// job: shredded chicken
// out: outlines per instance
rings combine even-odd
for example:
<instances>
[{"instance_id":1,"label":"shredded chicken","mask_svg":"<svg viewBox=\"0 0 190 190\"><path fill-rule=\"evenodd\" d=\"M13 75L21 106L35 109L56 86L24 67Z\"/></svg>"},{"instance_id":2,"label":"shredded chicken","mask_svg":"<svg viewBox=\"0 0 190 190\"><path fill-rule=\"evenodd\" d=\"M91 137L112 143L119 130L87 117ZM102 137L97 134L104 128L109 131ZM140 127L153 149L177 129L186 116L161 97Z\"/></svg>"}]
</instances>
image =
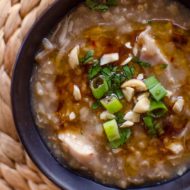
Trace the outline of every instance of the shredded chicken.
<instances>
[{"instance_id":1,"label":"shredded chicken","mask_svg":"<svg viewBox=\"0 0 190 190\"><path fill-rule=\"evenodd\" d=\"M67 131L69 132L63 132L59 133L58 138L62 141L63 149L67 150L71 155L81 163L84 164L86 164L93 161L96 157L96 152L93 146L85 137L81 135L76 133L77 134Z\"/></svg>"}]
</instances>

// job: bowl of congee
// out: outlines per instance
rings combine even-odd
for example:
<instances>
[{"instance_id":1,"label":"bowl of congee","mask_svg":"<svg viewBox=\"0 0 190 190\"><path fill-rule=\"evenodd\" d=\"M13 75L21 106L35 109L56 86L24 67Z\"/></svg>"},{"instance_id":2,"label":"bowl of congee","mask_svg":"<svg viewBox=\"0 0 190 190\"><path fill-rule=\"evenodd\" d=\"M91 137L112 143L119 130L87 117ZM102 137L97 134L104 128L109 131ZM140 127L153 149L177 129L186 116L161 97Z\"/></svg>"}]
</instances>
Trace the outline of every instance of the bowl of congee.
<instances>
[{"instance_id":1,"label":"bowl of congee","mask_svg":"<svg viewBox=\"0 0 190 190\"><path fill-rule=\"evenodd\" d=\"M106 190L136 188L155 186L175 179L188 172L190 161L190 29L188 2L168 0L105 0L101 1L95 0L78 1L74 0L59 1L55 2L36 22L25 39L17 59L12 81L12 104L15 123L21 140L29 155L43 173L62 189L75 190Z\"/></svg>"}]
</instances>

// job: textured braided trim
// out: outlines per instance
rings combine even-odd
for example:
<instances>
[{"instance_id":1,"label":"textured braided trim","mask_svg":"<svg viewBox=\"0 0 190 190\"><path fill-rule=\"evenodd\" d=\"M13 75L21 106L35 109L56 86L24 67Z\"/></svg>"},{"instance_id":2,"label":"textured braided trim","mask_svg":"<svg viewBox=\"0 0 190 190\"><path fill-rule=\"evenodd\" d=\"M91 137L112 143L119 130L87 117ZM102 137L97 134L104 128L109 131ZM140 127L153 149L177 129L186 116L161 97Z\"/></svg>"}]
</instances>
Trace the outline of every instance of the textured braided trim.
<instances>
[{"instance_id":1,"label":"textured braided trim","mask_svg":"<svg viewBox=\"0 0 190 190\"><path fill-rule=\"evenodd\" d=\"M42 12L45 9L54 1L52 0L0 0L0 69L0 190L58 190L36 167L25 152L23 148L18 139L13 120L11 111L10 98L10 80L12 68L15 61L16 55L20 47L22 41L24 37L36 19Z\"/></svg>"}]
</instances>

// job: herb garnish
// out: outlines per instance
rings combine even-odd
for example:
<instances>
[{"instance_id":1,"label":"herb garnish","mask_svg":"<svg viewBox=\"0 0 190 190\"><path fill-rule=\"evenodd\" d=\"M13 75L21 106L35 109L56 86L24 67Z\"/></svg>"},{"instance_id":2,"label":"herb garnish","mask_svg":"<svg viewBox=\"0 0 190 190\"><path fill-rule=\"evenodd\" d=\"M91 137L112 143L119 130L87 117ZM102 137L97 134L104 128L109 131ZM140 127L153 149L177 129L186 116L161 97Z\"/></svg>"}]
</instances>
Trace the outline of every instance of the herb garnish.
<instances>
[{"instance_id":1,"label":"herb garnish","mask_svg":"<svg viewBox=\"0 0 190 190\"><path fill-rule=\"evenodd\" d=\"M131 79L134 75L134 69L133 67L125 66L111 66L113 65L105 66L100 66L99 62L97 60L97 62L93 64L89 70L88 75L89 79L91 80L95 77L100 74L104 76L106 81L107 81L109 88L107 95L115 94L119 99L122 99L124 97L122 92L120 88L121 84L127 79Z\"/></svg>"},{"instance_id":2,"label":"herb garnish","mask_svg":"<svg viewBox=\"0 0 190 190\"><path fill-rule=\"evenodd\" d=\"M105 66L107 67L103 67L101 71L102 74L108 76L110 76L112 74L113 68L109 66Z\"/></svg>"},{"instance_id":3,"label":"herb garnish","mask_svg":"<svg viewBox=\"0 0 190 190\"><path fill-rule=\"evenodd\" d=\"M95 0L86 0L85 2L87 7L88 7L93 10L98 11L104 12L108 10L110 8L108 7L115 6L117 5L117 0L106 0L106 1L105 3L101 3L101 1Z\"/></svg>"},{"instance_id":4,"label":"herb garnish","mask_svg":"<svg viewBox=\"0 0 190 190\"><path fill-rule=\"evenodd\" d=\"M103 68L101 72L105 77L108 83L109 89L108 95L109 94L116 94L119 99L122 99L123 98L123 94L120 88L122 82L126 79L122 72L115 72L115 67L106 67L104 68Z\"/></svg>"},{"instance_id":5,"label":"herb garnish","mask_svg":"<svg viewBox=\"0 0 190 190\"><path fill-rule=\"evenodd\" d=\"M99 74L102 68L101 67L99 63L100 62L97 62L93 64L91 68L90 68L88 72L88 76L90 80L92 79Z\"/></svg>"},{"instance_id":6,"label":"herb garnish","mask_svg":"<svg viewBox=\"0 0 190 190\"><path fill-rule=\"evenodd\" d=\"M145 116L143 119L145 125L147 129L149 135L154 136L158 135L157 134L157 132L154 125L154 121L152 117L150 116Z\"/></svg>"},{"instance_id":7,"label":"herb garnish","mask_svg":"<svg viewBox=\"0 0 190 190\"><path fill-rule=\"evenodd\" d=\"M121 99L124 97L122 90L118 88L118 89L115 90L115 93L118 98Z\"/></svg>"},{"instance_id":8,"label":"herb garnish","mask_svg":"<svg viewBox=\"0 0 190 190\"><path fill-rule=\"evenodd\" d=\"M149 91L153 98L157 101L159 101L165 97L167 93L166 89L164 88L156 78L155 76L152 76L148 77L148 78L144 80L144 82L149 90Z\"/></svg>"},{"instance_id":9,"label":"herb garnish","mask_svg":"<svg viewBox=\"0 0 190 190\"><path fill-rule=\"evenodd\" d=\"M123 129L120 129L120 139L110 142L111 147L114 149L118 148L119 147L124 144L125 144L125 143L129 138L131 135L131 129L127 128Z\"/></svg>"},{"instance_id":10,"label":"herb garnish","mask_svg":"<svg viewBox=\"0 0 190 190\"><path fill-rule=\"evenodd\" d=\"M133 78L134 74L134 67L130 67L126 65L126 66L123 67L123 70L125 75L128 80Z\"/></svg>"},{"instance_id":11,"label":"herb garnish","mask_svg":"<svg viewBox=\"0 0 190 190\"><path fill-rule=\"evenodd\" d=\"M87 51L85 56L81 58L80 59L79 61L81 62L79 63L86 64L93 61L94 60L93 55L94 57L94 51L92 50L88 50L90 51Z\"/></svg>"},{"instance_id":12,"label":"herb garnish","mask_svg":"<svg viewBox=\"0 0 190 190\"><path fill-rule=\"evenodd\" d=\"M98 100L92 104L91 107L94 111L95 110L101 107L102 107L102 106L99 100Z\"/></svg>"},{"instance_id":13,"label":"herb garnish","mask_svg":"<svg viewBox=\"0 0 190 190\"><path fill-rule=\"evenodd\" d=\"M145 125L147 129L149 135L153 136L162 135L164 132L163 126L161 122L154 120L155 119L151 116L147 114L143 119Z\"/></svg>"},{"instance_id":14,"label":"herb garnish","mask_svg":"<svg viewBox=\"0 0 190 190\"><path fill-rule=\"evenodd\" d=\"M80 58L80 62L83 66L87 66L88 70L88 78L91 85L94 80L102 78L101 85L99 79L97 83L101 89L100 90L95 86L91 88L93 96L97 99L92 105L91 108L95 110L102 107L106 108L107 111L115 115L115 121L118 126L117 127L121 125L125 122L124 118L124 114L125 113L121 112L122 106L122 102L119 100L124 98L124 95L122 91L121 86L124 81L129 80L133 78L135 74L135 67L128 65L117 65L113 64L105 65L101 66L99 59L94 58L94 50L90 50L86 52L85 57ZM144 114L143 120L149 135L153 136L157 136L163 134L164 132L162 123L157 120L166 114L167 108L161 101L166 94L166 90L165 89L156 78L155 76L150 76L144 80L144 82L151 95L152 99L150 106L149 112L145 115ZM119 131L120 138L116 140L112 141L109 140L112 148L117 148L124 144L131 135L131 129L127 128L120 128ZM139 66L144 68L151 67L150 63L141 60L137 57L133 57L132 62L139 65ZM166 64L160 64L160 67L164 69L169 65ZM107 97L112 97L108 102ZM93 91L95 87L96 92ZM106 88L104 87L106 83ZM105 91L102 93L103 89Z\"/></svg>"},{"instance_id":15,"label":"herb garnish","mask_svg":"<svg viewBox=\"0 0 190 190\"><path fill-rule=\"evenodd\" d=\"M151 66L151 64L145 61L140 60L138 57L133 57L132 61L133 61L139 65L140 66L144 68L152 67Z\"/></svg>"},{"instance_id":16,"label":"herb garnish","mask_svg":"<svg viewBox=\"0 0 190 190\"><path fill-rule=\"evenodd\" d=\"M124 117L125 114L122 112L118 112L114 115L116 116L116 120L118 124L121 124L125 122Z\"/></svg>"},{"instance_id":17,"label":"herb garnish","mask_svg":"<svg viewBox=\"0 0 190 190\"><path fill-rule=\"evenodd\" d=\"M88 71L88 76L89 80L91 80L99 75L103 75L108 85L109 89L109 91L107 92L107 96L108 95L114 94L120 99L124 98L122 90L120 89L121 83L128 79L132 77L134 73L134 68L126 66L122 67L109 65L107 66L100 66L99 60L94 59L93 54L94 56L94 52L93 50L89 50L83 58L80 58L80 62L84 64L91 62L93 63Z\"/></svg>"}]
</instances>

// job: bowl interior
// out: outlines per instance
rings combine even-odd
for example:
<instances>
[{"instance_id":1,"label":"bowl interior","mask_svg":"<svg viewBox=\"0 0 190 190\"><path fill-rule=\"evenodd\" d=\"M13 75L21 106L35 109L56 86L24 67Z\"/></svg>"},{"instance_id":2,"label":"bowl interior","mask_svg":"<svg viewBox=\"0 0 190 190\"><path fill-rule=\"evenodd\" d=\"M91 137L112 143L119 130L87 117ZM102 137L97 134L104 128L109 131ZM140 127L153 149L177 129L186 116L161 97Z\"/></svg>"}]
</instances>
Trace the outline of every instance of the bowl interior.
<instances>
[{"instance_id":1,"label":"bowl interior","mask_svg":"<svg viewBox=\"0 0 190 190\"><path fill-rule=\"evenodd\" d=\"M62 188L72 190L77 190L81 189L86 190L113 190L116 188L108 187L104 186L89 179L76 174L65 168L56 160L47 147L42 139L36 126L33 118L31 109L30 92L30 82L32 74L33 68L35 62L34 57L40 46L42 38L48 34L51 30L65 15L71 9L83 0L60 0L55 2L35 24L32 28L25 40L23 44L17 59L12 79L12 88L11 92L12 98L12 105L14 118L17 129L22 142L30 156L37 165L44 173L47 177L58 185ZM183 1L185 2L190 5L190 1Z\"/></svg>"}]
</instances>

